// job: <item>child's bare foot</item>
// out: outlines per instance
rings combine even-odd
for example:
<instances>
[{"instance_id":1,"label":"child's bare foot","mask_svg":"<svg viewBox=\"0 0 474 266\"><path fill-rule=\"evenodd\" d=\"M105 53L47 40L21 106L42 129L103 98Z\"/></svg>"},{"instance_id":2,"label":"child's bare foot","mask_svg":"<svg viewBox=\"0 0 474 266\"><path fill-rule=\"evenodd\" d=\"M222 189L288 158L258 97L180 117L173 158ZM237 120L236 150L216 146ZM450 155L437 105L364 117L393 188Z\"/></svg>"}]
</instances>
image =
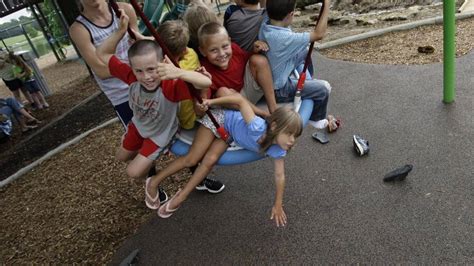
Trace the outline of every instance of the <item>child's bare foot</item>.
<instances>
[{"instance_id":1,"label":"child's bare foot","mask_svg":"<svg viewBox=\"0 0 474 266\"><path fill-rule=\"evenodd\" d=\"M25 133L29 131L38 127L37 125L28 125L23 128L22 129L22 133Z\"/></svg>"},{"instance_id":2,"label":"child's bare foot","mask_svg":"<svg viewBox=\"0 0 474 266\"><path fill-rule=\"evenodd\" d=\"M151 177L150 177L146 179L145 190L145 202L147 207L151 209L155 210L159 208L161 203L160 200L159 194L157 189L154 191L153 192L150 185L151 179Z\"/></svg>"},{"instance_id":3,"label":"child's bare foot","mask_svg":"<svg viewBox=\"0 0 474 266\"><path fill-rule=\"evenodd\" d=\"M33 119L29 119L25 122L28 124L31 124L38 125L42 123L43 122L35 118Z\"/></svg>"},{"instance_id":4,"label":"child's bare foot","mask_svg":"<svg viewBox=\"0 0 474 266\"><path fill-rule=\"evenodd\" d=\"M168 218L172 216L174 212L176 212L179 208L180 207L179 205L175 207L171 207L173 200L176 200L176 198L181 191L180 189L171 199L160 207L157 212L158 216L162 218Z\"/></svg>"}]
</instances>

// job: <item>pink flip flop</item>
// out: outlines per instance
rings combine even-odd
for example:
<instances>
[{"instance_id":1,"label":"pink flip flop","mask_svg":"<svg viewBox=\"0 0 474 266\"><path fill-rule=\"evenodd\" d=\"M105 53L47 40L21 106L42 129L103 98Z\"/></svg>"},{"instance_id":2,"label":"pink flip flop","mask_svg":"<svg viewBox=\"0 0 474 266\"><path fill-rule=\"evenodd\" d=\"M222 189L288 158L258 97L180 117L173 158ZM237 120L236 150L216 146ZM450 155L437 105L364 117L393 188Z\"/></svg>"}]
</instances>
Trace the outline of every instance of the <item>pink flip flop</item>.
<instances>
[{"instance_id":1,"label":"pink flip flop","mask_svg":"<svg viewBox=\"0 0 474 266\"><path fill-rule=\"evenodd\" d=\"M155 210L159 208L161 203L159 198L159 194L158 189L155 198L151 198L151 197L148 193L149 182L151 182L151 177L150 177L146 179L145 190L145 203L147 207L153 210Z\"/></svg>"},{"instance_id":2,"label":"pink flip flop","mask_svg":"<svg viewBox=\"0 0 474 266\"><path fill-rule=\"evenodd\" d=\"M174 209L169 209L169 205L172 200L177 196L180 191L180 189L171 199L160 207L157 212L158 216L165 219L171 217L175 211L176 212L179 208L180 207L178 207Z\"/></svg>"}]
</instances>

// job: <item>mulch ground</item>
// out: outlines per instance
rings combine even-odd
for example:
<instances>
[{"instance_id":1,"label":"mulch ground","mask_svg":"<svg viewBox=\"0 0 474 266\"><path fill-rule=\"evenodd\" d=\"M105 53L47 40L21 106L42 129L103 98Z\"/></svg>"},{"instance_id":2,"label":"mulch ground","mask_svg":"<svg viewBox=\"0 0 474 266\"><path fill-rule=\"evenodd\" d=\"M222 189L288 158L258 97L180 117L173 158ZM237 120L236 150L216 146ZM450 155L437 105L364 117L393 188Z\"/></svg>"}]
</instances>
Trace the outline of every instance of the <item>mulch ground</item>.
<instances>
[{"instance_id":1,"label":"mulch ground","mask_svg":"<svg viewBox=\"0 0 474 266\"><path fill-rule=\"evenodd\" d=\"M109 101L103 93L74 109L74 111L67 113L65 117L46 127L31 138L23 140L12 148L0 154L0 167L2 171L0 174L0 181L15 173L18 169L26 166L39 158L51 150L65 142L107 120L115 117L115 112L109 106ZM9 145L8 142L2 145Z\"/></svg>"},{"instance_id":2,"label":"mulch ground","mask_svg":"<svg viewBox=\"0 0 474 266\"><path fill-rule=\"evenodd\" d=\"M106 264L122 241L153 215L143 203L143 186L129 180L125 173L125 164L116 161L114 157L115 152L120 143L120 137L123 132L122 126L117 122L103 129L93 133L78 144L70 146L64 151L45 161L18 180L0 189L2 220L0 224L1 233L0 240L1 245L0 256L2 263L8 264L51 263L56 264L75 263ZM182 185L187 179L188 173L184 172L164 182L163 186L169 193L175 194L175 188ZM163 156L157 164L163 166L174 158L171 156Z\"/></svg>"},{"instance_id":3,"label":"mulch ground","mask_svg":"<svg viewBox=\"0 0 474 266\"><path fill-rule=\"evenodd\" d=\"M104 264L108 262L123 240L135 232L140 225L157 214L146 209L143 203L143 182L136 183L129 180L124 173L125 165L116 161L114 157L123 130L119 122L91 134L79 143L54 156L12 183L0 189L1 198L0 209L2 216L0 243L0 258L4 264L49 263L83 263ZM411 55L413 47L405 45L413 36L419 36L423 44L431 44L430 40L439 34L440 28L435 28L432 35L425 35L431 31L425 28L399 33L393 33L389 39L381 39L387 36L369 39L367 43L357 42L322 52L332 58L361 62L380 63L395 63L400 54L407 55L402 63L418 64L419 60ZM164 188L171 195L189 179L189 172L183 171L164 182ZM458 38L472 38L472 24L465 30L458 30ZM157 164L158 170L173 160L173 156L163 156ZM443 56L435 52L429 62L439 62ZM393 43L392 48L377 51L382 43ZM458 23L460 28L465 23L471 23L473 19ZM102 108L111 110L110 104L104 103ZM380 61L382 57L387 57L387 61ZM74 89L65 88L67 92ZM472 46L468 47L467 51L471 50ZM435 51L441 50L436 46Z\"/></svg>"},{"instance_id":4,"label":"mulch ground","mask_svg":"<svg viewBox=\"0 0 474 266\"><path fill-rule=\"evenodd\" d=\"M415 30L388 33L382 36L376 37L347 44L329 49L322 50L321 53L330 58L355 62L375 64L393 64L416 65L442 62L443 58L443 25L431 25L421 27ZM456 56L458 57L467 54L474 46L474 17L469 19L459 20L456 23ZM435 49L433 53L421 53L417 51L419 46L431 46Z\"/></svg>"},{"instance_id":5,"label":"mulch ground","mask_svg":"<svg viewBox=\"0 0 474 266\"><path fill-rule=\"evenodd\" d=\"M16 149L22 141L66 112L99 90L94 80L89 76L86 68L77 60L53 64L41 70L52 94L46 98L51 108L40 110L32 110L29 104L25 107L32 115L42 121L38 129L30 131L23 135L18 126L14 125L12 135L9 141L4 143L0 143L0 165L7 154L14 153ZM0 85L1 97L10 97L3 83ZM1 165L2 172L0 175L0 181L6 174ZM41 138L41 141L46 141L49 139ZM19 166L25 165L20 162Z\"/></svg>"}]
</instances>

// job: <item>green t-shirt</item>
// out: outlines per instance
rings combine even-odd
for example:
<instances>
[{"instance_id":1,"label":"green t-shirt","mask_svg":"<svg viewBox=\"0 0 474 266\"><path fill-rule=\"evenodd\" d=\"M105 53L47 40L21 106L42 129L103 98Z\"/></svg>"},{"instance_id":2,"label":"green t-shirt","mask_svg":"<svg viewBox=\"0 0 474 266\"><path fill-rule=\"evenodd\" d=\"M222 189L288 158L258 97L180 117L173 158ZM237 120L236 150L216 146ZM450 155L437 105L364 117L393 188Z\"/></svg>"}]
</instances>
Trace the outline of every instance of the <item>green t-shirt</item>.
<instances>
[{"instance_id":1,"label":"green t-shirt","mask_svg":"<svg viewBox=\"0 0 474 266\"><path fill-rule=\"evenodd\" d=\"M34 75L32 70L31 73L29 76L25 76L21 77L19 76L25 71L20 67L15 65L14 67L13 65L13 72L15 76L16 77L23 81L27 81L33 78Z\"/></svg>"}]
</instances>

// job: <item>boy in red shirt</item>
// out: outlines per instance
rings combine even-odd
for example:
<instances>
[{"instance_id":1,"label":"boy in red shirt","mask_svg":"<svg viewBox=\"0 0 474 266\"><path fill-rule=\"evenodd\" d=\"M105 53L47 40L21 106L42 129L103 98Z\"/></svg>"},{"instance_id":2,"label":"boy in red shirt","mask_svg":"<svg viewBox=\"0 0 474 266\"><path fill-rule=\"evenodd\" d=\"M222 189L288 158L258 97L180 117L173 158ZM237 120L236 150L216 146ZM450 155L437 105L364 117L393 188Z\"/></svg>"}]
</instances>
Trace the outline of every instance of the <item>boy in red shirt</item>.
<instances>
[{"instance_id":1,"label":"boy in red shirt","mask_svg":"<svg viewBox=\"0 0 474 266\"><path fill-rule=\"evenodd\" d=\"M190 82L198 89L207 89L211 84L209 77L198 72L185 70L176 67L166 58L164 64L161 49L153 40L141 40L134 43L128 51L130 66L120 61L114 54L116 45L126 31L128 22L122 16L120 29L105 41L96 51L97 56L105 63L107 63L111 74L130 85L129 90L129 103L133 113L133 117L123 138L122 145L117 153L117 158L122 161L129 162L126 172L129 176L136 179L144 177L156 159L161 155L171 143L178 128L177 110L179 101L191 98L185 82ZM147 206L160 206L160 201L156 190L153 194L148 196Z\"/></svg>"},{"instance_id":2,"label":"boy in red shirt","mask_svg":"<svg viewBox=\"0 0 474 266\"><path fill-rule=\"evenodd\" d=\"M254 54L249 53L240 48L237 44L231 42L230 38L225 28L218 23L212 22L202 25L198 32L199 49L204 58L201 63L212 76L212 81L211 92L213 97L218 97L235 92L240 93L252 103L255 104L264 96L271 114L276 108L276 104L270 67L266 57L257 53L268 50L268 46L263 42L257 40L254 44Z\"/></svg>"}]
</instances>

